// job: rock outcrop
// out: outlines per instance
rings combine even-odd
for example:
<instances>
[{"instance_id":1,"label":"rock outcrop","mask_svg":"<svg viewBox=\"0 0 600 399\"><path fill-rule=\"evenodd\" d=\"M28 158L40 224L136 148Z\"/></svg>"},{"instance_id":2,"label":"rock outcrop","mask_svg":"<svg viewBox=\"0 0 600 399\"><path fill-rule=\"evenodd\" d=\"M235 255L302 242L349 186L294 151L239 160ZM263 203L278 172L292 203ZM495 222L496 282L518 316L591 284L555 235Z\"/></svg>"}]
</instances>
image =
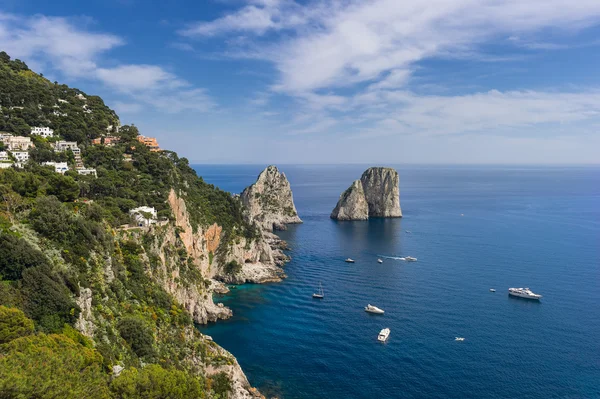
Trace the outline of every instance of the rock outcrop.
<instances>
[{"instance_id":1,"label":"rock outcrop","mask_svg":"<svg viewBox=\"0 0 600 399\"><path fill-rule=\"evenodd\" d=\"M284 173L280 172L276 166L271 165L261 172L256 182L244 190L240 196L242 202L246 208L248 219L258 224L265 231L284 230L287 224L303 223L298 215L293 201L293 197L289 182Z\"/></svg>"},{"instance_id":2,"label":"rock outcrop","mask_svg":"<svg viewBox=\"0 0 600 399\"><path fill-rule=\"evenodd\" d=\"M367 220L369 217L369 207L365 195L363 187L360 180L355 180L347 190L342 193L336 206L331 215L332 218L340 220Z\"/></svg>"},{"instance_id":3,"label":"rock outcrop","mask_svg":"<svg viewBox=\"0 0 600 399\"><path fill-rule=\"evenodd\" d=\"M387 218L396 217L402 217L399 195L399 176L396 170L391 168L377 167L373 167L366 170L362 175L360 180L356 180L347 190L342 193L338 202L331 215L331 218L341 220L365 220L371 217L383 217Z\"/></svg>"}]
</instances>

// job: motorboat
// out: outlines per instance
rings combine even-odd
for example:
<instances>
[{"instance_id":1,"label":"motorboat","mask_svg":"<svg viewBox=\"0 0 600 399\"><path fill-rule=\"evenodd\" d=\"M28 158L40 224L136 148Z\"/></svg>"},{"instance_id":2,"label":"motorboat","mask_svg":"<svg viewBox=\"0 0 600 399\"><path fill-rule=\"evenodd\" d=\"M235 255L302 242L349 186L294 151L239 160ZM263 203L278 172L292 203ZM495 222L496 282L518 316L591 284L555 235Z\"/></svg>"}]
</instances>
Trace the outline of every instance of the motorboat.
<instances>
[{"instance_id":1,"label":"motorboat","mask_svg":"<svg viewBox=\"0 0 600 399\"><path fill-rule=\"evenodd\" d=\"M323 299L324 297L324 292L321 283L319 283L319 289L317 293L313 293L312 297L316 299Z\"/></svg>"},{"instance_id":2,"label":"motorboat","mask_svg":"<svg viewBox=\"0 0 600 399\"><path fill-rule=\"evenodd\" d=\"M414 262L417 261L417 258L411 257L412 256L408 256L404 258L406 259L405 260L410 262Z\"/></svg>"},{"instance_id":3,"label":"motorboat","mask_svg":"<svg viewBox=\"0 0 600 399\"><path fill-rule=\"evenodd\" d=\"M528 299L538 300L542 298L542 295L536 294L532 292L529 288L509 288L508 293L509 291L509 295L523 298Z\"/></svg>"},{"instance_id":4,"label":"motorboat","mask_svg":"<svg viewBox=\"0 0 600 399\"><path fill-rule=\"evenodd\" d=\"M391 332L389 328L385 328L381 330L377 338L379 342L386 342Z\"/></svg>"},{"instance_id":5,"label":"motorboat","mask_svg":"<svg viewBox=\"0 0 600 399\"><path fill-rule=\"evenodd\" d=\"M463 337L455 337L455 341L463 341L466 339Z\"/></svg>"},{"instance_id":6,"label":"motorboat","mask_svg":"<svg viewBox=\"0 0 600 399\"><path fill-rule=\"evenodd\" d=\"M375 306L369 304L364 308L366 312L377 314L384 314L384 310L381 309Z\"/></svg>"},{"instance_id":7,"label":"motorboat","mask_svg":"<svg viewBox=\"0 0 600 399\"><path fill-rule=\"evenodd\" d=\"M496 290L492 288L491 287L489 291L492 292L496 292Z\"/></svg>"},{"instance_id":8,"label":"motorboat","mask_svg":"<svg viewBox=\"0 0 600 399\"><path fill-rule=\"evenodd\" d=\"M349 258L345 259L345 262L348 263L355 263L355 260L351 259L352 258Z\"/></svg>"},{"instance_id":9,"label":"motorboat","mask_svg":"<svg viewBox=\"0 0 600 399\"><path fill-rule=\"evenodd\" d=\"M377 259L377 262L381 264L382 262L383 264L383 260L381 259Z\"/></svg>"}]
</instances>

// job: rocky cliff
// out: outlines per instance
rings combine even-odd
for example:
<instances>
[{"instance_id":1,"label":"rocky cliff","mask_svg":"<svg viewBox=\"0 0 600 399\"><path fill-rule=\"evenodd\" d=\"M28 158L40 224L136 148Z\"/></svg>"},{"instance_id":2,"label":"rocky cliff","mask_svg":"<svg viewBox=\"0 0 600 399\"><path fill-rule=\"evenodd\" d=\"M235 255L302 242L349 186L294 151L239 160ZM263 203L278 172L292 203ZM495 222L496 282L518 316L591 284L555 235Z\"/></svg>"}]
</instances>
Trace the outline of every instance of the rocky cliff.
<instances>
[{"instance_id":1,"label":"rocky cliff","mask_svg":"<svg viewBox=\"0 0 600 399\"><path fill-rule=\"evenodd\" d=\"M298 215L293 201L293 197L289 182L284 173L280 172L276 166L271 165L261 172L256 182L243 191L240 198L247 210L248 219L259 225L264 230L269 231L286 229L286 224L303 223Z\"/></svg>"},{"instance_id":2,"label":"rocky cliff","mask_svg":"<svg viewBox=\"0 0 600 399\"><path fill-rule=\"evenodd\" d=\"M371 217L402 217L399 195L399 176L396 170L391 168L377 167L373 167L366 170L361 177L361 179L356 181L341 195L339 200L331 215L331 218L341 220L365 220Z\"/></svg>"}]
</instances>

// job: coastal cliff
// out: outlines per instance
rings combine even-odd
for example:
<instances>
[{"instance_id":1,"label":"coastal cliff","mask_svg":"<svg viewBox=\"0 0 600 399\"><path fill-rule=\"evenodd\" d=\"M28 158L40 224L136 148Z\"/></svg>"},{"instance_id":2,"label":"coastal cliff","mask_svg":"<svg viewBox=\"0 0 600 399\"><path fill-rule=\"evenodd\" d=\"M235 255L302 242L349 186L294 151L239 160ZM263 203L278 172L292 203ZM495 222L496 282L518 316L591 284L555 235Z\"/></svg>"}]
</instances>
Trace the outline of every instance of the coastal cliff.
<instances>
[{"instance_id":1,"label":"coastal cliff","mask_svg":"<svg viewBox=\"0 0 600 399\"><path fill-rule=\"evenodd\" d=\"M268 231L279 230L284 230L287 224L293 224L302 223L296 210L290 185L284 173L279 171L276 166L270 165L260 173L255 183L245 189L240 196L241 201L246 209L248 219L257 224L264 230Z\"/></svg>"},{"instance_id":2,"label":"coastal cliff","mask_svg":"<svg viewBox=\"0 0 600 399\"><path fill-rule=\"evenodd\" d=\"M339 220L366 220L370 217L383 217L387 218L396 217L402 217L399 195L399 176L397 171L391 168L377 167L373 167L366 170L362 175L360 180L354 181L350 187L340 195L340 199L329 217Z\"/></svg>"},{"instance_id":3,"label":"coastal cliff","mask_svg":"<svg viewBox=\"0 0 600 399\"><path fill-rule=\"evenodd\" d=\"M4 126L3 137L15 137L31 143L29 160L20 167L0 168L0 324L17 333L0 336L0 391L23 397L100 398L124 397L135 391L138 397L157 397L177 386L181 397L246 399L263 396L249 384L235 357L200 332L194 325L231 317L231 309L213 302L213 293L227 293L226 283L278 281L285 276L280 266L287 261L282 240L247 221L241 202L198 177L186 158L179 158L176 153L143 144L136 126L120 126L118 116L98 97L50 81L28 69L27 65L0 52L0 84L8 94L0 98L0 107L18 123ZM78 142L78 160L54 149L55 139ZM54 137L50 138L32 134L41 123ZM66 163L69 170L63 174L47 163ZM82 163L94 174L76 173Z\"/></svg>"}]
</instances>

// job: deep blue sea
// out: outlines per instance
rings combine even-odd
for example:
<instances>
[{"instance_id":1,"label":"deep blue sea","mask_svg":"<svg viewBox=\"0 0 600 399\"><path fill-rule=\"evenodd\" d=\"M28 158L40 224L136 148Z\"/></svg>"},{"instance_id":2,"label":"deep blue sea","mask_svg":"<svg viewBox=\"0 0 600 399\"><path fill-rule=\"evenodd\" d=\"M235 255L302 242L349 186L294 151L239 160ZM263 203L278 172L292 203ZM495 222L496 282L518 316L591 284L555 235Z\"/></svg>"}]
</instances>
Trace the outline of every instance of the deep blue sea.
<instances>
[{"instance_id":1,"label":"deep blue sea","mask_svg":"<svg viewBox=\"0 0 600 399\"><path fill-rule=\"evenodd\" d=\"M304 223L279 234L290 244L292 260L285 268L289 278L277 284L239 286L226 296L215 298L233 309L234 318L201 328L236 356L251 382L265 394L286 399L343 398L600 398L600 168L399 166L403 219L375 219L363 222L335 222L328 217L339 196L368 167L363 165L325 166L281 165L291 184L297 209ZM195 170L208 182L230 192L239 192L254 181L264 166L236 166L194 165ZM544 296L540 303L507 296L508 287L528 287ZM370 315L362 310L368 302L384 309L385 316ZM375 337L384 326L392 329L388 343L380 344ZM325 300L311 299L320 281L325 289ZM416 256L419 262L407 263L393 257ZM344 263L346 257L357 259L355 264ZM457 335L466 338L463 342L454 341Z\"/></svg>"}]
</instances>

